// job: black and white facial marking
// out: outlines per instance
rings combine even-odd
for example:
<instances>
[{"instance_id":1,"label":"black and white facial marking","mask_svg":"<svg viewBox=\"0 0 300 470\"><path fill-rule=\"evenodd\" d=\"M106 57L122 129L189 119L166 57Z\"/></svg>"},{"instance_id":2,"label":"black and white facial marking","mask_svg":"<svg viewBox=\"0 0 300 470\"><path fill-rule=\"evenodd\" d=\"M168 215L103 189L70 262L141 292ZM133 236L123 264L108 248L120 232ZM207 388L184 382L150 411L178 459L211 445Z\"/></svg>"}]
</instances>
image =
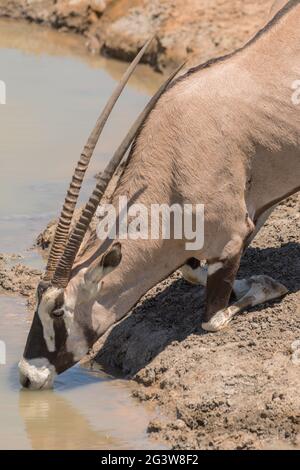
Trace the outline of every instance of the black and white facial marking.
<instances>
[{"instance_id":1,"label":"black and white facial marking","mask_svg":"<svg viewBox=\"0 0 300 470\"><path fill-rule=\"evenodd\" d=\"M101 257L100 261L96 260L89 268L82 269L65 290L53 286L49 283L41 281L37 289L37 306L27 341L23 357L19 364L20 376L20 381L23 387L33 389L51 388L56 375L71 367L84 357L97 338L97 332L92 331L92 323L84 312L90 312L93 303L101 287L103 277L119 265L122 257L120 243L114 243L110 249Z\"/></svg>"},{"instance_id":2,"label":"black and white facial marking","mask_svg":"<svg viewBox=\"0 0 300 470\"><path fill-rule=\"evenodd\" d=\"M20 380L22 386L33 390L51 388L55 377L59 373L63 372L66 368L70 367L76 362L71 352L66 350L66 343L68 334L65 322L61 311L63 308L63 292L54 292L52 287L41 282L37 290L37 307L28 337L23 357L19 364Z\"/></svg>"}]
</instances>

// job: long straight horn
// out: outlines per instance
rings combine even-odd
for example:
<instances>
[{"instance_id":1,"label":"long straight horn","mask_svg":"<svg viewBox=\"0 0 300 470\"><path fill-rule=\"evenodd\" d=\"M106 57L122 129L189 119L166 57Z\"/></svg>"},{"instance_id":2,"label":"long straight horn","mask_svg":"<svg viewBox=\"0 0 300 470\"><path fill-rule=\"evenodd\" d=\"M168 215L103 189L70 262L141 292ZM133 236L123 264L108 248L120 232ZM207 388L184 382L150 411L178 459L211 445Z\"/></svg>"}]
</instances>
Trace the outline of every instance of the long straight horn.
<instances>
[{"instance_id":1,"label":"long straight horn","mask_svg":"<svg viewBox=\"0 0 300 470\"><path fill-rule=\"evenodd\" d=\"M94 128L90 135L81 155L74 172L64 203L56 230L53 243L51 248L45 273L43 280L50 281L59 261L64 251L69 235L70 228L74 212L84 177L96 145L109 116L121 93L142 57L152 41L154 35L144 46L132 62L123 76L98 119Z\"/></svg>"},{"instance_id":2,"label":"long straight horn","mask_svg":"<svg viewBox=\"0 0 300 470\"><path fill-rule=\"evenodd\" d=\"M79 220L70 236L63 255L58 264L55 273L53 277L52 284L58 287L67 287L74 262L82 242L103 195L113 175L140 128L160 97L173 79L185 64L182 64L167 80L159 89L139 116L124 139L105 169L96 185L96 186L81 215Z\"/></svg>"}]
</instances>

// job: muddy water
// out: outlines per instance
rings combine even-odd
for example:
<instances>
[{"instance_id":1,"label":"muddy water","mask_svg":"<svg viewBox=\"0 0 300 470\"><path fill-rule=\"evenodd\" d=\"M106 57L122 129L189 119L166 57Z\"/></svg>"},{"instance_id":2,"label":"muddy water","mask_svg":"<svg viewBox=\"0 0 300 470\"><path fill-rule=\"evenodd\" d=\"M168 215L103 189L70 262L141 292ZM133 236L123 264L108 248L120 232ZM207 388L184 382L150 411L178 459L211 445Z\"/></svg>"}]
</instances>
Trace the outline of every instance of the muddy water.
<instances>
[{"instance_id":1,"label":"muddy water","mask_svg":"<svg viewBox=\"0 0 300 470\"><path fill-rule=\"evenodd\" d=\"M126 64L107 60L87 54L84 44L80 38L31 25L0 20L0 79L6 83L7 104L0 107L0 250L5 251L20 250L32 243L34 233L52 216L56 215L72 170L87 137L94 125L99 113L126 67ZM149 95L158 85L163 78L142 65L125 91L113 113L92 161L84 190L93 185L93 175L103 168L114 150L147 100Z\"/></svg>"},{"instance_id":2,"label":"muddy water","mask_svg":"<svg viewBox=\"0 0 300 470\"><path fill-rule=\"evenodd\" d=\"M0 106L0 252L16 252L24 255L24 262L41 266L42 262L36 253L27 249L32 243L35 236L50 218L56 215L73 166L102 106L123 72L126 65L85 54L85 46L79 38L30 25L0 20L0 80L5 81L7 89L7 104ZM153 448L158 446L148 441L146 427L154 412L138 404L130 397L130 384L75 367L55 380L55 391L35 392L21 391L18 383L17 362L22 352L31 320L23 299L0 295L0 345L6 344L6 365L0 365L0 448L67 449L108 449ZM117 144L147 99L147 95L155 89L161 79L144 67L140 67L121 100L97 149L83 192L85 198L94 181L93 175L103 167Z\"/></svg>"},{"instance_id":3,"label":"muddy water","mask_svg":"<svg viewBox=\"0 0 300 470\"><path fill-rule=\"evenodd\" d=\"M95 374L80 367L75 367L57 378L54 391L32 392L20 389L18 381L17 361L21 354L30 322L30 316L26 311L23 299L12 298L1 296L0 301L0 339L6 343L6 365L0 365L0 449L109 449L152 448L157 446L148 440L146 434L147 424L152 415L151 411L144 408L130 397L130 387L128 383Z\"/></svg>"}]
</instances>

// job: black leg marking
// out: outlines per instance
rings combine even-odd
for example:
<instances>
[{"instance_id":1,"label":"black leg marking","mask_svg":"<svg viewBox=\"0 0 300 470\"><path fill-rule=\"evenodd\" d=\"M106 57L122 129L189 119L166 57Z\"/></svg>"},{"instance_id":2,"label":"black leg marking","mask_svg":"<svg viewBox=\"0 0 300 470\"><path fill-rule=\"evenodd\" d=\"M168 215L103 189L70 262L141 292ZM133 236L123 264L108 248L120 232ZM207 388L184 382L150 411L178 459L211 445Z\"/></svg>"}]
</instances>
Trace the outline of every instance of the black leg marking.
<instances>
[{"instance_id":1,"label":"black leg marking","mask_svg":"<svg viewBox=\"0 0 300 470\"><path fill-rule=\"evenodd\" d=\"M224 261L222 266L210 275L208 271L206 300L206 308L203 321L208 323L215 313L227 307L231 296L235 278L240 265L241 253L230 259Z\"/></svg>"}]
</instances>

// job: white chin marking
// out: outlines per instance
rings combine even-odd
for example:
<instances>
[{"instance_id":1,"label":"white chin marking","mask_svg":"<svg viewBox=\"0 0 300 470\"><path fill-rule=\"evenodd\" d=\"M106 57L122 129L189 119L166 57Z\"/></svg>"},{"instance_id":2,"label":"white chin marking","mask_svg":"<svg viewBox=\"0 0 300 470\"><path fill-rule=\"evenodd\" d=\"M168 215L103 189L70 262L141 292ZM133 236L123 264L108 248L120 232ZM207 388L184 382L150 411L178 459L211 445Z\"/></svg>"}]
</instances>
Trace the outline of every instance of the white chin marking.
<instances>
[{"instance_id":1,"label":"white chin marking","mask_svg":"<svg viewBox=\"0 0 300 470\"><path fill-rule=\"evenodd\" d=\"M54 379L56 375L55 367L45 358L38 358L27 360L24 358L22 358L18 366L19 367L20 379L21 384L23 385L24 379L28 379L30 382L29 389L32 390L49 389L53 387Z\"/></svg>"}]
</instances>

